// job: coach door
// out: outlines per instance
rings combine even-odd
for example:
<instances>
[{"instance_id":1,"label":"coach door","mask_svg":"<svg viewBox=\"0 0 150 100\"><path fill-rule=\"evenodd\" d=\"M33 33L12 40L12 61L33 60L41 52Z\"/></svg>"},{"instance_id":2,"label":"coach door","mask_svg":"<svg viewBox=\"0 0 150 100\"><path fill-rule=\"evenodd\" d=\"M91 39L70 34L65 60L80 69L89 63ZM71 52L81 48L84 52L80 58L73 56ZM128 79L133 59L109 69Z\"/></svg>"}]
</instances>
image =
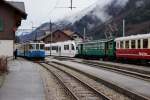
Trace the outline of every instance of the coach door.
<instances>
[{"instance_id":1,"label":"coach door","mask_svg":"<svg viewBox=\"0 0 150 100\"><path fill-rule=\"evenodd\" d=\"M61 46L58 47L58 53L60 57L61 55Z\"/></svg>"}]
</instances>

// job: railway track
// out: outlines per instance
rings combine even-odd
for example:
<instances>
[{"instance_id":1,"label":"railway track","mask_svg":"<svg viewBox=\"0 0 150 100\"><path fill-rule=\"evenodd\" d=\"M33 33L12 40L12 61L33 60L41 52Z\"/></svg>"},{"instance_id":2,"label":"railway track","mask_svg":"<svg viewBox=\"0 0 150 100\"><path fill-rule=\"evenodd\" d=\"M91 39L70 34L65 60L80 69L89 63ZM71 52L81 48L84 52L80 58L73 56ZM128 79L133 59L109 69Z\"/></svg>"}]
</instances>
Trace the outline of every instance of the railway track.
<instances>
[{"instance_id":1,"label":"railway track","mask_svg":"<svg viewBox=\"0 0 150 100\"><path fill-rule=\"evenodd\" d=\"M96 81L101 83L110 88L113 89L119 93L123 94L128 97L132 99L133 100L149 100L149 98L134 91L130 91L130 90L125 88L121 86L119 86L111 82L104 79L101 79L88 73L82 71L77 69L70 66L56 61L52 61L52 62L57 64L61 66L64 66L71 69L81 73L87 76L92 79L96 80Z\"/></svg>"},{"instance_id":2,"label":"railway track","mask_svg":"<svg viewBox=\"0 0 150 100\"><path fill-rule=\"evenodd\" d=\"M98 91L87 83L85 83L85 82L81 80L77 77L59 68L55 65L54 64L50 64L50 65L46 63L40 63L40 65L47 69L47 70L55 76L58 81L59 79L59 81L64 87L68 94L72 96L73 99L71 100L111 100L111 99L107 97L107 96L102 93Z\"/></svg>"},{"instance_id":3,"label":"railway track","mask_svg":"<svg viewBox=\"0 0 150 100\"><path fill-rule=\"evenodd\" d=\"M71 60L74 62L85 64L90 66L98 68L102 68L106 70L112 71L122 74L134 77L134 78L138 78L146 81L150 81L150 72L148 71L144 71L134 68L130 68L118 66L108 65L93 62L84 60L83 61L79 61Z\"/></svg>"},{"instance_id":4,"label":"railway track","mask_svg":"<svg viewBox=\"0 0 150 100\"><path fill-rule=\"evenodd\" d=\"M71 60L73 62L81 63L87 65L98 68L102 68L106 70L112 71L120 74L131 76L135 78L138 78L146 81L150 81L150 71L142 70L138 69L133 67L134 68L125 67L117 65L118 66L109 64L102 63L94 62L87 60L78 60L74 58L56 58L55 56L55 59L62 60Z\"/></svg>"}]
</instances>

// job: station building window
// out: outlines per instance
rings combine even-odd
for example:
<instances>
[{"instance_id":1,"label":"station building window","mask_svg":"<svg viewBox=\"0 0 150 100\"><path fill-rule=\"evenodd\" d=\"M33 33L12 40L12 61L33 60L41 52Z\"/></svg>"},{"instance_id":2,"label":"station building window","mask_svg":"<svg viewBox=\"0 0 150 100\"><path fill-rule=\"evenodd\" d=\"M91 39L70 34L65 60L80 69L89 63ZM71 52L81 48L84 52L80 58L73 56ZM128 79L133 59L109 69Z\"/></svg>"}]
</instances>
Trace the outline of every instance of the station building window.
<instances>
[{"instance_id":1,"label":"station building window","mask_svg":"<svg viewBox=\"0 0 150 100\"><path fill-rule=\"evenodd\" d=\"M148 48L148 39L143 39L143 48Z\"/></svg>"},{"instance_id":2,"label":"station building window","mask_svg":"<svg viewBox=\"0 0 150 100\"><path fill-rule=\"evenodd\" d=\"M129 48L129 41L126 41L125 44L125 48Z\"/></svg>"},{"instance_id":3,"label":"station building window","mask_svg":"<svg viewBox=\"0 0 150 100\"><path fill-rule=\"evenodd\" d=\"M0 32L4 31L3 30L3 21L1 17L0 19Z\"/></svg>"},{"instance_id":4,"label":"station building window","mask_svg":"<svg viewBox=\"0 0 150 100\"><path fill-rule=\"evenodd\" d=\"M136 47L136 41L135 40L131 40L131 48L135 49Z\"/></svg>"}]
</instances>

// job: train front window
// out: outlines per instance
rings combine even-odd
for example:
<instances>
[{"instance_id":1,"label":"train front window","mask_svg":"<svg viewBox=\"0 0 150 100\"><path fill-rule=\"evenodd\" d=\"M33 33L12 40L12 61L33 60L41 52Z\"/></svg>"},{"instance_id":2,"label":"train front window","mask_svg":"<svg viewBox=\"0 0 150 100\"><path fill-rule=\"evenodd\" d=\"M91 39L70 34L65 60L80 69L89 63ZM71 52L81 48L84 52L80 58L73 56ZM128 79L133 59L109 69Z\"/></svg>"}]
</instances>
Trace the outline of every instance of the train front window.
<instances>
[{"instance_id":1,"label":"train front window","mask_svg":"<svg viewBox=\"0 0 150 100\"><path fill-rule=\"evenodd\" d=\"M36 44L36 49L39 49L39 44Z\"/></svg>"},{"instance_id":2,"label":"train front window","mask_svg":"<svg viewBox=\"0 0 150 100\"><path fill-rule=\"evenodd\" d=\"M34 50L32 49L36 49L36 45L34 44L29 44L29 49Z\"/></svg>"},{"instance_id":3,"label":"train front window","mask_svg":"<svg viewBox=\"0 0 150 100\"><path fill-rule=\"evenodd\" d=\"M44 44L40 44L40 49L44 49Z\"/></svg>"},{"instance_id":4,"label":"train front window","mask_svg":"<svg viewBox=\"0 0 150 100\"><path fill-rule=\"evenodd\" d=\"M148 39L143 39L143 48L148 48Z\"/></svg>"}]
</instances>

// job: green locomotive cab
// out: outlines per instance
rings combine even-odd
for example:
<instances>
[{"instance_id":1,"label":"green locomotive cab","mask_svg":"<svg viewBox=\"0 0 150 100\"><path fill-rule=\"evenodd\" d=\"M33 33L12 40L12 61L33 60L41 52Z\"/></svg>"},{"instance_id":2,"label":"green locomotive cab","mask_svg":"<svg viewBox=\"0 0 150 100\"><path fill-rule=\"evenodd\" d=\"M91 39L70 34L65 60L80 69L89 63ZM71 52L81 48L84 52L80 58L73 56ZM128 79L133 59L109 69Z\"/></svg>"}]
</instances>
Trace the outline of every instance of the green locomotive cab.
<instances>
[{"instance_id":1,"label":"green locomotive cab","mask_svg":"<svg viewBox=\"0 0 150 100\"><path fill-rule=\"evenodd\" d=\"M114 40L115 39L110 39L112 40L108 40L106 44L106 56L109 58L115 58L115 54L116 48L115 49L116 44Z\"/></svg>"}]
</instances>

